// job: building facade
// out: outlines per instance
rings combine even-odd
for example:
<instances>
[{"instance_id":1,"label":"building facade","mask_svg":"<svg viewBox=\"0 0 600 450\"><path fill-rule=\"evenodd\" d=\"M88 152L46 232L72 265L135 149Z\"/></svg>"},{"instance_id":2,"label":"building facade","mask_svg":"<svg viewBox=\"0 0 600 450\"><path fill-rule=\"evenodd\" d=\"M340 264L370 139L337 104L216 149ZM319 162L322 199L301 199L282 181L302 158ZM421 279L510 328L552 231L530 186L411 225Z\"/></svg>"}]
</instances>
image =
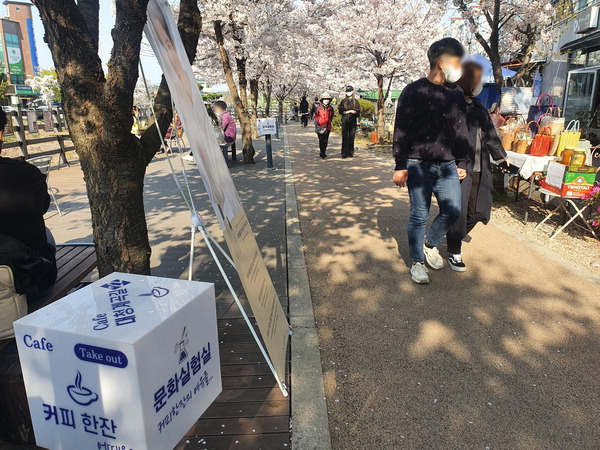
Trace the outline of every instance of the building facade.
<instances>
[{"instance_id":1,"label":"building facade","mask_svg":"<svg viewBox=\"0 0 600 450\"><path fill-rule=\"evenodd\" d=\"M3 1L7 11L7 17L0 19L0 61L11 85L19 86L23 86L27 77L32 76L38 71L38 61L32 16L32 4L28 3L13 1Z\"/></svg>"},{"instance_id":2,"label":"building facade","mask_svg":"<svg viewBox=\"0 0 600 450\"><path fill-rule=\"evenodd\" d=\"M555 24L552 30L554 41L551 55L542 70L542 92L551 94L555 99L557 105L563 109L564 114L567 119L581 118L587 121L591 119L594 111L600 106L599 94L600 76L600 29L599 24L600 0L571 0L558 2L554 5L562 10L566 18Z\"/></svg>"}]
</instances>

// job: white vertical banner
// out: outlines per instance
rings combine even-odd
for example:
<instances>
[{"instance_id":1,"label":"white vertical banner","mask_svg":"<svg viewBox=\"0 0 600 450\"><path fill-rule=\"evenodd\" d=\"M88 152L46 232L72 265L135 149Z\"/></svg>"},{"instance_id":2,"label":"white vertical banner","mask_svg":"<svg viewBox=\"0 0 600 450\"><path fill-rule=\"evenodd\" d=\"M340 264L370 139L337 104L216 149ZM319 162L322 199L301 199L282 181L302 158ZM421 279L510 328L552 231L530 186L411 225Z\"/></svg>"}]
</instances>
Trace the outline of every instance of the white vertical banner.
<instances>
[{"instance_id":1,"label":"white vertical banner","mask_svg":"<svg viewBox=\"0 0 600 450\"><path fill-rule=\"evenodd\" d=\"M289 336L289 325L243 208L216 137L195 78L193 74L175 21L166 0L149 0L147 12L148 20L144 31L163 71L191 148L196 163L207 191L250 304L266 347L280 382L285 382L285 358Z\"/></svg>"}]
</instances>

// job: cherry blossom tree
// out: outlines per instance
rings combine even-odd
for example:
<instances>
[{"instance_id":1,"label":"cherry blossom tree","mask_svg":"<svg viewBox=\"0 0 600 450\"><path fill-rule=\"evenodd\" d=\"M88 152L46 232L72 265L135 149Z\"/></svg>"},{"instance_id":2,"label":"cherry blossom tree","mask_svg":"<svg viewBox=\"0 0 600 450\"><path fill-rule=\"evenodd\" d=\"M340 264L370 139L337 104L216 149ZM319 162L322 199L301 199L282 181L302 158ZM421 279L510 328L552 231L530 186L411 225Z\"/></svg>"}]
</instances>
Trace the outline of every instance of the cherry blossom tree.
<instances>
[{"instance_id":1,"label":"cherry blossom tree","mask_svg":"<svg viewBox=\"0 0 600 450\"><path fill-rule=\"evenodd\" d=\"M150 274L150 247L143 200L143 190L146 167L160 148L163 136L172 118L170 93L164 77L155 97L155 122L139 138L131 133L133 120L132 111L135 86L139 76L138 65L148 0L118 0L115 4L111 55L105 70L99 54L100 40L99 30L100 20L105 21L107 16L98 0L32 0L39 12L45 31L44 40L48 45L52 55L62 96L62 102L70 135L79 157L89 200L94 238L100 276L116 272ZM196 0L179 0L178 28L189 60L193 61L202 23Z\"/></svg>"},{"instance_id":2,"label":"cherry blossom tree","mask_svg":"<svg viewBox=\"0 0 600 450\"><path fill-rule=\"evenodd\" d=\"M213 25L205 27L204 40L199 48L200 53L199 64L203 69L212 65L216 56L220 62L242 130L244 163L253 163L254 150L252 142L252 118L256 118L256 114L261 81L277 63L281 56L276 49L281 49L280 40L285 39L286 33L293 33L297 26L293 14L295 7L294 0L205 0L202 12L205 22ZM205 41L214 43L203 48ZM249 104L249 91L252 105Z\"/></svg>"},{"instance_id":3,"label":"cherry blossom tree","mask_svg":"<svg viewBox=\"0 0 600 450\"><path fill-rule=\"evenodd\" d=\"M426 55L427 47L441 31L440 21L444 13L438 3L427 3L417 0L339 0L336 5L334 17L331 21L331 40L336 43L336 51L347 80L371 85L374 77L377 93L377 129L380 140L385 134L385 104L393 84L399 84L424 74L428 66Z\"/></svg>"},{"instance_id":4,"label":"cherry blossom tree","mask_svg":"<svg viewBox=\"0 0 600 450\"><path fill-rule=\"evenodd\" d=\"M57 77L56 71L53 69L40 69L36 75L30 77L26 80L26 84L32 87L33 90L39 92L46 106L51 106L53 102L61 100L60 88Z\"/></svg>"},{"instance_id":5,"label":"cherry blossom tree","mask_svg":"<svg viewBox=\"0 0 600 450\"><path fill-rule=\"evenodd\" d=\"M521 77L526 71L530 70L529 64L534 53L539 48L539 44L547 44L550 39L548 28L554 12L553 0L480 0L473 2L466 0L450 0L470 27L472 32L492 63L496 85L500 89L503 81L501 63L502 57L519 54L522 64L517 77ZM448 0L435 0L445 7L449 4Z\"/></svg>"}]
</instances>

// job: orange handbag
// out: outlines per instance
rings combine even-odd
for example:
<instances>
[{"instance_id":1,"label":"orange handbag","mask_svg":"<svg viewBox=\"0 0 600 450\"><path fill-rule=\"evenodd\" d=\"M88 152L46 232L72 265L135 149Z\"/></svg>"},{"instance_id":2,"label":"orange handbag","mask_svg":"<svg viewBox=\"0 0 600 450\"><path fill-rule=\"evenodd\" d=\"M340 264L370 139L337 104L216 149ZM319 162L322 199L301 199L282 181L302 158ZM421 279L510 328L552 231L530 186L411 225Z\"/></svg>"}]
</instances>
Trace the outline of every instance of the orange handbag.
<instances>
[{"instance_id":1,"label":"orange handbag","mask_svg":"<svg viewBox=\"0 0 600 450\"><path fill-rule=\"evenodd\" d=\"M552 131L551 127L542 127L538 133L534 138L531 144L530 154L533 156L541 156L539 157L547 156L549 153L553 142Z\"/></svg>"}]
</instances>

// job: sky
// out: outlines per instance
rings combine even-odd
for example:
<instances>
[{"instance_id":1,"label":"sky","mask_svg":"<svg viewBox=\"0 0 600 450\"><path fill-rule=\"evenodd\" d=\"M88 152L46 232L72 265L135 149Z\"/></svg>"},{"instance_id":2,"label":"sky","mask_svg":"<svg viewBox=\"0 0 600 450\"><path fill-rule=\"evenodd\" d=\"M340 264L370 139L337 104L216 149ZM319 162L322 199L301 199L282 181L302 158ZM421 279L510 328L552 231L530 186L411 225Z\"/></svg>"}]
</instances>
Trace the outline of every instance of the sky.
<instances>
[{"instance_id":1,"label":"sky","mask_svg":"<svg viewBox=\"0 0 600 450\"><path fill-rule=\"evenodd\" d=\"M110 53L112 46L112 41L111 30L114 24L114 18L111 13L111 0L100 0L100 38L99 53L103 63L106 64L110 57ZM49 48L43 39L44 35L44 29L37 8L33 7L32 11L35 36L39 62L41 68L50 68L54 67L53 61ZM142 55L142 62L146 76L149 80L155 84L159 83L161 78L162 72L156 59L152 56L146 56ZM5 17L6 15L6 10L3 11Z\"/></svg>"}]
</instances>

